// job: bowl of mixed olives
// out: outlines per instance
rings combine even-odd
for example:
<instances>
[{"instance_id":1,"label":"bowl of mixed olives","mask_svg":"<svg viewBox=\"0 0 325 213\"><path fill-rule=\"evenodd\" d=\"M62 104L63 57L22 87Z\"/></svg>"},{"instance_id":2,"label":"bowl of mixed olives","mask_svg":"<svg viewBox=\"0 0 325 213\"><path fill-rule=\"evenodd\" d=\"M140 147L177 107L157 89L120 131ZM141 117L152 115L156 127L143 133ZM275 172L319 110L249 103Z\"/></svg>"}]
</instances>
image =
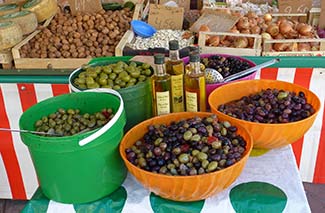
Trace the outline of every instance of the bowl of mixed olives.
<instances>
[{"instance_id":1,"label":"bowl of mixed olives","mask_svg":"<svg viewBox=\"0 0 325 213\"><path fill-rule=\"evenodd\" d=\"M135 126L125 135L120 144L119 150L123 160L130 173L146 188L157 195L167 199L178 201L195 201L204 199L216 194L231 185L241 173L251 151L253 145L252 138L247 130L240 126L234 125L230 122L220 119L215 114L207 112L181 112L156 117L146 120Z\"/></svg>"},{"instance_id":2,"label":"bowl of mixed olives","mask_svg":"<svg viewBox=\"0 0 325 213\"><path fill-rule=\"evenodd\" d=\"M149 64L140 62L121 60L115 59L113 60L102 60L97 62L95 61L83 67L81 67L72 72L69 78L70 86L72 91L80 91L89 89L100 88L107 88L111 89L118 90L131 87L146 81L153 73L153 69Z\"/></svg>"},{"instance_id":3,"label":"bowl of mixed olives","mask_svg":"<svg viewBox=\"0 0 325 213\"><path fill-rule=\"evenodd\" d=\"M292 83L275 80L246 80L248 81L235 82L231 84L218 88L211 93L208 100L212 112L217 114L220 118L228 120L234 124L243 126L249 131L253 138L254 142L254 147L271 149L281 147L292 143L299 139L307 132L314 122L317 115L320 109L320 100L313 92L304 87Z\"/></svg>"},{"instance_id":4,"label":"bowl of mixed olives","mask_svg":"<svg viewBox=\"0 0 325 213\"><path fill-rule=\"evenodd\" d=\"M225 78L231 75L247 69L256 65L255 63L247 59L238 56L234 56L225 54L200 54L201 60L201 69L204 70L207 68L211 68L215 70L221 74ZM206 96L209 97L210 93L215 89L223 85L228 83L218 82L220 83L213 82L213 79L211 79L211 75L206 71ZM256 71L248 75L242 77L234 81L246 80L250 80L255 78L257 70ZM189 64L189 58L187 57L183 59L185 64Z\"/></svg>"}]
</instances>

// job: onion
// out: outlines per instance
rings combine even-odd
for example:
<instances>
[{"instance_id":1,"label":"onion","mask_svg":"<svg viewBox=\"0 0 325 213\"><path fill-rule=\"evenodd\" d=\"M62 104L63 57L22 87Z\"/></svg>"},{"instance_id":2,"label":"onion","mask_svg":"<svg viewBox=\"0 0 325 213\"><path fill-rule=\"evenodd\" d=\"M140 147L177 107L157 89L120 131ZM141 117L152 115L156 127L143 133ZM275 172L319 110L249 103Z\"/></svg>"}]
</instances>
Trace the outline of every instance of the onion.
<instances>
[{"instance_id":1,"label":"onion","mask_svg":"<svg viewBox=\"0 0 325 213\"><path fill-rule=\"evenodd\" d=\"M241 30L245 29L249 29L250 25L249 20L247 17L241 17L237 23L237 25L236 23L238 29Z\"/></svg>"},{"instance_id":2,"label":"onion","mask_svg":"<svg viewBox=\"0 0 325 213\"><path fill-rule=\"evenodd\" d=\"M226 36L226 38L225 39L231 42L233 42L236 37L232 36ZM232 28L229 32L238 34L241 32L236 29Z\"/></svg>"},{"instance_id":3,"label":"onion","mask_svg":"<svg viewBox=\"0 0 325 213\"><path fill-rule=\"evenodd\" d=\"M287 49L290 45L291 44L285 43L276 43L274 44L273 45L273 49L277 51L286 51Z\"/></svg>"},{"instance_id":4,"label":"onion","mask_svg":"<svg viewBox=\"0 0 325 213\"><path fill-rule=\"evenodd\" d=\"M285 39L284 35L280 33L278 34L273 38L276 39Z\"/></svg>"},{"instance_id":5,"label":"onion","mask_svg":"<svg viewBox=\"0 0 325 213\"><path fill-rule=\"evenodd\" d=\"M298 51L311 51L311 47L309 43L298 43Z\"/></svg>"},{"instance_id":6,"label":"onion","mask_svg":"<svg viewBox=\"0 0 325 213\"><path fill-rule=\"evenodd\" d=\"M235 48L246 48L248 45L248 39L245 37L239 37L235 39L233 44Z\"/></svg>"},{"instance_id":7,"label":"onion","mask_svg":"<svg viewBox=\"0 0 325 213\"><path fill-rule=\"evenodd\" d=\"M199 31L206 32L210 32L210 28L206 25L204 24L200 26Z\"/></svg>"},{"instance_id":8,"label":"onion","mask_svg":"<svg viewBox=\"0 0 325 213\"><path fill-rule=\"evenodd\" d=\"M304 23L299 23L297 24L295 29L298 31L301 30L299 29L307 24Z\"/></svg>"},{"instance_id":9,"label":"onion","mask_svg":"<svg viewBox=\"0 0 325 213\"><path fill-rule=\"evenodd\" d=\"M249 48L253 48L254 44L255 38L251 37L246 38L248 39L248 46Z\"/></svg>"},{"instance_id":10,"label":"onion","mask_svg":"<svg viewBox=\"0 0 325 213\"><path fill-rule=\"evenodd\" d=\"M284 35L286 37L284 38L291 39L295 39L299 37L299 33L296 31L294 30L290 32L289 33Z\"/></svg>"},{"instance_id":11,"label":"onion","mask_svg":"<svg viewBox=\"0 0 325 213\"><path fill-rule=\"evenodd\" d=\"M249 23L250 27L253 27L257 25L257 20L253 18L249 18Z\"/></svg>"},{"instance_id":12,"label":"onion","mask_svg":"<svg viewBox=\"0 0 325 213\"><path fill-rule=\"evenodd\" d=\"M220 37L218 36L211 36L208 40L209 47L210 46L215 46L215 47L219 45L220 41Z\"/></svg>"},{"instance_id":13,"label":"onion","mask_svg":"<svg viewBox=\"0 0 325 213\"><path fill-rule=\"evenodd\" d=\"M272 39L272 37L269 33L263 32L261 35L263 39Z\"/></svg>"},{"instance_id":14,"label":"onion","mask_svg":"<svg viewBox=\"0 0 325 213\"><path fill-rule=\"evenodd\" d=\"M254 19L258 17L259 16L255 15L257 14L252 11L250 11L245 15L249 18L253 18Z\"/></svg>"},{"instance_id":15,"label":"onion","mask_svg":"<svg viewBox=\"0 0 325 213\"><path fill-rule=\"evenodd\" d=\"M288 21L286 17L279 17L277 21L278 26L279 25L283 22L287 22Z\"/></svg>"},{"instance_id":16,"label":"onion","mask_svg":"<svg viewBox=\"0 0 325 213\"><path fill-rule=\"evenodd\" d=\"M301 35L310 35L312 33L313 27L310 25L305 25L301 27L300 28L298 31Z\"/></svg>"},{"instance_id":17,"label":"onion","mask_svg":"<svg viewBox=\"0 0 325 213\"><path fill-rule=\"evenodd\" d=\"M254 26L250 29L250 32L253 34L260 34L261 32L261 28L258 26L256 25Z\"/></svg>"},{"instance_id":18,"label":"onion","mask_svg":"<svg viewBox=\"0 0 325 213\"><path fill-rule=\"evenodd\" d=\"M264 21L267 22L271 22L272 20L272 15L270 14L265 14L263 17Z\"/></svg>"},{"instance_id":19,"label":"onion","mask_svg":"<svg viewBox=\"0 0 325 213\"><path fill-rule=\"evenodd\" d=\"M269 26L265 23L263 23L259 25L261 29L262 32L265 32L268 27Z\"/></svg>"},{"instance_id":20,"label":"onion","mask_svg":"<svg viewBox=\"0 0 325 213\"><path fill-rule=\"evenodd\" d=\"M289 34L292 30L293 32L293 29L291 23L290 25L288 21L284 21L280 23L279 28L280 33L284 35Z\"/></svg>"},{"instance_id":21,"label":"onion","mask_svg":"<svg viewBox=\"0 0 325 213\"><path fill-rule=\"evenodd\" d=\"M221 45L219 46L229 47L231 44L231 42L225 39L221 40L220 43Z\"/></svg>"},{"instance_id":22,"label":"onion","mask_svg":"<svg viewBox=\"0 0 325 213\"><path fill-rule=\"evenodd\" d=\"M267 32L273 37L275 37L279 32L279 27L275 24L270 24L266 30L266 32Z\"/></svg>"},{"instance_id":23,"label":"onion","mask_svg":"<svg viewBox=\"0 0 325 213\"><path fill-rule=\"evenodd\" d=\"M245 34L250 34L250 30L248 29L244 29L240 31L240 33Z\"/></svg>"}]
</instances>

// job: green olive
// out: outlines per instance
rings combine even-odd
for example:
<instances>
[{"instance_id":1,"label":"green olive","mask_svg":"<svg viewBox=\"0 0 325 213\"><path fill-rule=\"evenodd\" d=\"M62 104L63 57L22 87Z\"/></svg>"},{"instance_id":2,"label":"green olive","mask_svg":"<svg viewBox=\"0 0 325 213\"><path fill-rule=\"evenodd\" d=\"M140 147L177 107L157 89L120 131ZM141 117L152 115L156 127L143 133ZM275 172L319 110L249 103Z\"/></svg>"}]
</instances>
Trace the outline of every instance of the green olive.
<instances>
[{"instance_id":1,"label":"green olive","mask_svg":"<svg viewBox=\"0 0 325 213\"><path fill-rule=\"evenodd\" d=\"M103 78L100 78L98 82L101 86L107 85L107 79Z\"/></svg>"},{"instance_id":2,"label":"green olive","mask_svg":"<svg viewBox=\"0 0 325 213\"><path fill-rule=\"evenodd\" d=\"M138 70L134 70L133 72L130 72L131 77L135 78L139 78L141 74L142 73Z\"/></svg>"},{"instance_id":3,"label":"green olive","mask_svg":"<svg viewBox=\"0 0 325 213\"><path fill-rule=\"evenodd\" d=\"M150 64L146 63L143 63L142 66L143 69L149 69L151 67Z\"/></svg>"},{"instance_id":4,"label":"green olive","mask_svg":"<svg viewBox=\"0 0 325 213\"><path fill-rule=\"evenodd\" d=\"M111 73L110 75L109 73L109 77L112 81L113 80L117 77L117 74L115 73Z\"/></svg>"},{"instance_id":5,"label":"green olive","mask_svg":"<svg viewBox=\"0 0 325 213\"><path fill-rule=\"evenodd\" d=\"M94 78L90 77L88 77L86 78L86 82L87 86L89 84L94 84L95 82Z\"/></svg>"},{"instance_id":6,"label":"green olive","mask_svg":"<svg viewBox=\"0 0 325 213\"><path fill-rule=\"evenodd\" d=\"M100 73L99 77L104 79L108 79L108 75L107 74L102 72L103 73Z\"/></svg>"},{"instance_id":7,"label":"green olive","mask_svg":"<svg viewBox=\"0 0 325 213\"><path fill-rule=\"evenodd\" d=\"M112 71L111 67L107 66L103 66L102 69L104 73L108 74L112 73Z\"/></svg>"}]
</instances>

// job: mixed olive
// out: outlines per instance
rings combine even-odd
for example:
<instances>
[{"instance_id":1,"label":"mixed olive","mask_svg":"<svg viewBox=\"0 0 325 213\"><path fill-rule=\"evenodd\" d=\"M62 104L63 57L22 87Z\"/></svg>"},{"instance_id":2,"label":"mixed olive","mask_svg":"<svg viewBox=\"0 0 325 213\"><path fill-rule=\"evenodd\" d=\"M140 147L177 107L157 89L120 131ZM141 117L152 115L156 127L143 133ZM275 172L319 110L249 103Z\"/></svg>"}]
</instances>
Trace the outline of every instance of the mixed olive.
<instances>
[{"instance_id":1,"label":"mixed olive","mask_svg":"<svg viewBox=\"0 0 325 213\"><path fill-rule=\"evenodd\" d=\"M230 116L241 119L253 122L264 123L285 123L298 121L306 118L312 115L316 111L311 104L307 103L305 93L301 91L297 93L283 90L275 89L268 88L268 89L263 90L258 93L247 96L242 97L241 99L237 100L218 106L218 110Z\"/></svg>"},{"instance_id":2,"label":"mixed olive","mask_svg":"<svg viewBox=\"0 0 325 213\"><path fill-rule=\"evenodd\" d=\"M50 136L69 136L89 131L103 126L107 123L114 117L113 110L109 108L105 108L98 112L92 114L88 113L80 114L80 109L67 109L59 108L56 112L52 113L47 116L43 116L42 118L36 121L34 125L37 132L42 132L46 133Z\"/></svg>"},{"instance_id":3,"label":"mixed olive","mask_svg":"<svg viewBox=\"0 0 325 213\"><path fill-rule=\"evenodd\" d=\"M213 55L206 58L201 58L201 62L205 67L206 68L212 68L218 71L224 78L228 76L239 72L249 68L252 66L247 62L235 57L226 57L217 55Z\"/></svg>"},{"instance_id":4,"label":"mixed olive","mask_svg":"<svg viewBox=\"0 0 325 213\"><path fill-rule=\"evenodd\" d=\"M143 63L139 65L135 62L131 62L127 63L122 61L116 63L103 66L92 66L85 69L79 73L77 77L73 81L75 86L80 89L103 88L109 88L117 90L123 88L135 85L140 82L142 82L152 75L152 70L150 65L146 63Z\"/></svg>"},{"instance_id":5,"label":"mixed olive","mask_svg":"<svg viewBox=\"0 0 325 213\"><path fill-rule=\"evenodd\" d=\"M230 166L234 164L241 159L246 149L246 142L241 136L237 134L237 127L233 126L227 121L219 122L215 114L205 118L196 117L171 123L170 125L160 124L152 125L148 126L148 130L141 140L136 141L134 145L125 150L127 158L131 163L142 169L155 173L177 176L197 175L217 171Z\"/></svg>"}]
</instances>

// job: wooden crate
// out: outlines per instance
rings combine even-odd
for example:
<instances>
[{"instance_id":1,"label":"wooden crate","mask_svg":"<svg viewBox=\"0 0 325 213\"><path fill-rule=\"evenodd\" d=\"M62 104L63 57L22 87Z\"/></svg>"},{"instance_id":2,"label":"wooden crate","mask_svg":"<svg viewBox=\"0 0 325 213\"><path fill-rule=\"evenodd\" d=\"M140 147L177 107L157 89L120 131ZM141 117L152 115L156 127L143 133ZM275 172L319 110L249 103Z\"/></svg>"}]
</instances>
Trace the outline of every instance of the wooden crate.
<instances>
[{"instance_id":1,"label":"wooden crate","mask_svg":"<svg viewBox=\"0 0 325 213\"><path fill-rule=\"evenodd\" d=\"M262 39L260 35L248 34L226 33L228 32L200 32L199 35L198 44L202 53L211 54L211 53L228 54L242 56L259 56L261 55L262 49L261 45ZM222 36L226 36L243 37L254 38L254 43L253 48L239 48L225 47L221 47L207 46L206 44L206 40L207 36L212 36L215 35Z\"/></svg>"},{"instance_id":2,"label":"wooden crate","mask_svg":"<svg viewBox=\"0 0 325 213\"><path fill-rule=\"evenodd\" d=\"M308 19L308 24L312 25L313 26L317 27L319 23L320 14L321 12L321 8L311 8L310 12L309 10Z\"/></svg>"},{"instance_id":3,"label":"wooden crate","mask_svg":"<svg viewBox=\"0 0 325 213\"><path fill-rule=\"evenodd\" d=\"M7 49L5 50L1 50L0 53L0 63L2 67L2 69L9 69L13 68L13 59L11 49Z\"/></svg>"},{"instance_id":4,"label":"wooden crate","mask_svg":"<svg viewBox=\"0 0 325 213\"><path fill-rule=\"evenodd\" d=\"M325 56L325 39L317 38L313 38L309 39L268 39L263 41L263 49L262 56ZM319 43L319 50L311 51L303 51L305 52L298 51L298 43ZM293 47L293 51L284 51L278 52L273 50L272 47L274 43L292 43Z\"/></svg>"},{"instance_id":5,"label":"wooden crate","mask_svg":"<svg viewBox=\"0 0 325 213\"><path fill-rule=\"evenodd\" d=\"M17 69L74 69L88 63L91 59L92 58L22 58L20 54L20 51L21 47L27 43L34 37L39 33L42 31L40 30L36 30L22 41L14 47L12 49L12 53L14 61L15 67ZM139 19L143 6L143 4L136 4L134 11L133 18L134 19ZM50 19L46 26L48 26L51 20Z\"/></svg>"}]
</instances>

